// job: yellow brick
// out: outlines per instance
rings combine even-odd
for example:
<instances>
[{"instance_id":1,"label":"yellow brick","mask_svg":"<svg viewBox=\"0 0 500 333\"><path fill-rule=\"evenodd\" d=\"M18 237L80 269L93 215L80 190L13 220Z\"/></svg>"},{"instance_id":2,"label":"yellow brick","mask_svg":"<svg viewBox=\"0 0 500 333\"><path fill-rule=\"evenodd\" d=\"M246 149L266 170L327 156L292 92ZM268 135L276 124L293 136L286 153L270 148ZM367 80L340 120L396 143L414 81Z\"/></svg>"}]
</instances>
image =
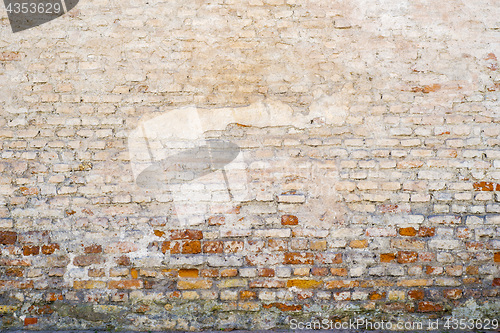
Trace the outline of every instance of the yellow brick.
<instances>
[{"instance_id":1,"label":"yellow brick","mask_svg":"<svg viewBox=\"0 0 500 333\"><path fill-rule=\"evenodd\" d=\"M294 287L295 287L302 289L307 289L316 288L322 285L323 283L322 281L310 280L306 280L295 279L291 280L287 280L287 288Z\"/></svg>"}]
</instances>

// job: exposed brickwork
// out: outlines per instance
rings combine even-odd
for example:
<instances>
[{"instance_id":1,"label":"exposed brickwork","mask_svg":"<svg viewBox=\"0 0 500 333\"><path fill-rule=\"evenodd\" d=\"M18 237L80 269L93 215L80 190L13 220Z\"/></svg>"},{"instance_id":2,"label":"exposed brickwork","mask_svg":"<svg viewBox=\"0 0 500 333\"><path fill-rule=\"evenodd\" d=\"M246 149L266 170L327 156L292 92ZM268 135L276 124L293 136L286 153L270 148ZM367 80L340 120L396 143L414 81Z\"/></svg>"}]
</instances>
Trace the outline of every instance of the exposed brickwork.
<instances>
[{"instance_id":1,"label":"exposed brickwork","mask_svg":"<svg viewBox=\"0 0 500 333\"><path fill-rule=\"evenodd\" d=\"M254 330L288 329L288 319L318 316L335 320L364 317L376 319L426 322L448 316L500 318L500 87L497 4L494 0L433 2L431 6L420 1L299 1L293 0L112 2L81 1L68 15L26 32L11 34L4 10L0 61L0 330L106 329L149 331ZM150 142L141 154L150 158L160 144L181 153L196 146L197 125L203 126L203 138L235 144L242 153L221 172L211 159L211 173L196 176L196 157L170 167L184 170L167 185L166 171L145 188L135 173L134 133L143 132ZM181 126L172 129L158 119L180 110ZM158 136L178 129L187 139L164 142ZM178 203L175 191L185 191L186 202ZM201 124L186 117L195 108ZM156 125L159 133L148 132Z\"/></svg>"}]
</instances>

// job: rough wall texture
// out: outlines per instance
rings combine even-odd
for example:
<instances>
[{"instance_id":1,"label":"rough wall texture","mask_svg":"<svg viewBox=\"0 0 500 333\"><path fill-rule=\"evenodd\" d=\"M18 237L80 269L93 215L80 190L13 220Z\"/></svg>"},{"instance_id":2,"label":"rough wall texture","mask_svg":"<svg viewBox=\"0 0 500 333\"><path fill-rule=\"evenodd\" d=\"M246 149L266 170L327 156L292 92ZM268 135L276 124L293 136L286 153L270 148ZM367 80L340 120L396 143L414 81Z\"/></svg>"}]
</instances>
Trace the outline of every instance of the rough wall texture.
<instances>
[{"instance_id":1,"label":"rough wall texture","mask_svg":"<svg viewBox=\"0 0 500 333\"><path fill-rule=\"evenodd\" d=\"M0 327L44 329L84 328L161 329L287 328L289 318L367 318L409 322L448 317L488 319L499 318L500 274L500 70L500 10L496 0L391 0L319 1L273 0L83 1L66 16L31 30L12 34L4 11L0 31ZM161 150L190 148L200 136L235 143L242 151L226 168L196 179L181 178L180 187L154 186L161 178L139 183L138 174L164 157ZM185 120L186 130L180 129L182 117L161 118L178 113L198 115ZM135 150L142 147L153 162L147 165ZM165 141L161 126L179 135ZM202 125L190 128L193 119Z\"/></svg>"}]
</instances>

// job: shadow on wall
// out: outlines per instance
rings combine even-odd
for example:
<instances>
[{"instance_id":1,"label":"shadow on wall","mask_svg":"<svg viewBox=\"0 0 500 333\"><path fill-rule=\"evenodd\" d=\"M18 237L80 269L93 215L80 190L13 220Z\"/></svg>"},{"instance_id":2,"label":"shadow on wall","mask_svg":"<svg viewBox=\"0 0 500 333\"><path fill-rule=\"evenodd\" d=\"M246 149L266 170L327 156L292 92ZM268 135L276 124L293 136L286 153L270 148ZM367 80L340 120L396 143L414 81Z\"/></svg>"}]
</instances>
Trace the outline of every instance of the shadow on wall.
<instances>
[{"instance_id":1,"label":"shadow on wall","mask_svg":"<svg viewBox=\"0 0 500 333\"><path fill-rule=\"evenodd\" d=\"M255 200L259 195L251 185L252 180L248 173L255 163L260 164L252 156L251 149L243 149L236 143L228 139L207 137L207 133L222 132L231 124L258 128L277 127L291 127L299 130L324 124L343 125L347 114L346 109L334 97L324 96L310 105L308 115L295 113L291 107L281 102L267 100L244 107L205 109L193 107L175 109L154 118L141 121L136 128L130 133L128 142L134 179L138 187L152 196L164 196L167 192L171 195L179 225L183 227L203 223L207 218L213 205L225 205L229 209L243 202ZM332 163L323 166L307 162L311 177L318 178L321 171L328 180L315 179L315 183L324 185L313 192L308 194L311 206L315 201L333 196L337 198L332 182L338 179L338 172ZM301 168L292 157L287 158L274 156L269 166L277 163L282 170L293 168ZM333 215L342 214L337 206ZM298 195L289 200L303 200Z\"/></svg>"}]
</instances>

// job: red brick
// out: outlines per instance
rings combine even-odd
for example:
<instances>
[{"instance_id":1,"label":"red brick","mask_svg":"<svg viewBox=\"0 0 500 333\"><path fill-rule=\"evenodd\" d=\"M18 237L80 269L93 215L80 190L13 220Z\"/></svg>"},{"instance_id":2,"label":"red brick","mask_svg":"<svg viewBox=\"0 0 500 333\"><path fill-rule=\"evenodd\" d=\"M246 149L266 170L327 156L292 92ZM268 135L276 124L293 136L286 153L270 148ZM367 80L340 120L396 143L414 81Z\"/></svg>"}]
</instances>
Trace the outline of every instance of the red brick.
<instances>
[{"instance_id":1,"label":"red brick","mask_svg":"<svg viewBox=\"0 0 500 333\"><path fill-rule=\"evenodd\" d=\"M292 215L283 215L281 218L281 224L284 225L298 225L298 219L296 216Z\"/></svg>"},{"instance_id":2,"label":"red brick","mask_svg":"<svg viewBox=\"0 0 500 333\"><path fill-rule=\"evenodd\" d=\"M311 271L312 275L315 276L327 276L329 272L329 269L326 267L313 267Z\"/></svg>"},{"instance_id":3,"label":"red brick","mask_svg":"<svg viewBox=\"0 0 500 333\"><path fill-rule=\"evenodd\" d=\"M0 231L0 244L9 245L10 245L14 244L17 240L17 233L9 231Z\"/></svg>"},{"instance_id":4,"label":"red brick","mask_svg":"<svg viewBox=\"0 0 500 333\"><path fill-rule=\"evenodd\" d=\"M0 258L0 266L31 266L31 262L28 258L27 260L13 259Z\"/></svg>"},{"instance_id":5,"label":"red brick","mask_svg":"<svg viewBox=\"0 0 500 333\"><path fill-rule=\"evenodd\" d=\"M84 248L84 253L88 254L97 253L101 253L102 251L102 247L101 245L93 244Z\"/></svg>"},{"instance_id":6,"label":"red brick","mask_svg":"<svg viewBox=\"0 0 500 333\"><path fill-rule=\"evenodd\" d=\"M141 280L137 280L133 279L135 280L125 280L113 281L109 281L108 286L109 289L138 289L142 288L143 284Z\"/></svg>"},{"instance_id":7,"label":"red brick","mask_svg":"<svg viewBox=\"0 0 500 333\"><path fill-rule=\"evenodd\" d=\"M454 299L452 300L460 299L462 296L462 290L458 289L447 289L449 290L444 290L443 293L444 297L448 298L449 299Z\"/></svg>"},{"instance_id":8,"label":"red brick","mask_svg":"<svg viewBox=\"0 0 500 333\"><path fill-rule=\"evenodd\" d=\"M334 276L347 276L348 272L346 268L330 268L330 273Z\"/></svg>"},{"instance_id":9,"label":"red brick","mask_svg":"<svg viewBox=\"0 0 500 333\"><path fill-rule=\"evenodd\" d=\"M261 277L274 277L275 275L275 270L271 268L262 268L258 270L258 275Z\"/></svg>"},{"instance_id":10,"label":"red brick","mask_svg":"<svg viewBox=\"0 0 500 333\"><path fill-rule=\"evenodd\" d=\"M57 250L59 249L59 245L57 244L50 244L46 245L43 245L41 249L43 254L48 255L52 254Z\"/></svg>"},{"instance_id":11,"label":"red brick","mask_svg":"<svg viewBox=\"0 0 500 333\"><path fill-rule=\"evenodd\" d=\"M423 301L418 303L418 312L438 312L443 311L443 309L442 305L433 302L427 301Z\"/></svg>"},{"instance_id":12,"label":"red brick","mask_svg":"<svg viewBox=\"0 0 500 333\"><path fill-rule=\"evenodd\" d=\"M433 227L420 227L418 233L418 237L433 237L435 234L435 228Z\"/></svg>"},{"instance_id":13,"label":"red brick","mask_svg":"<svg viewBox=\"0 0 500 333\"><path fill-rule=\"evenodd\" d=\"M116 259L116 263L120 266L129 266L131 264L130 259L128 256L123 255Z\"/></svg>"},{"instance_id":14,"label":"red brick","mask_svg":"<svg viewBox=\"0 0 500 333\"><path fill-rule=\"evenodd\" d=\"M23 277L24 275L24 269L20 268L19 268L9 267L11 268L7 268L5 272L6 276L17 277Z\"/></svg>"},{"instance_id":15,"label":"red brick","mask_svg":"<svg viewBox=\"0 0 500 333\"><path fill-rule=\"evenodd\" d=\"M24 319L24 326L33 325L37 324L38 320L37 318L28 317Z\"/></svg>"},{"instance_id":16,"label":"red brick","mask_svg":"<svg viewBox=\"0 0 500 333\"><path fill-rule=\"evenodd\" d=\"M203 244L203 252L206 253L222 253L223 251L223 242L221 241L205 241Z\"/></svg>"},{"instance_id":17,"label":"red brick","mask_svg":"<svg viewBox=\"0 0 500 333\"><path fill-rule=\"evenodd\" d=\"M76 256L73 260L73 264L76 266L88 266L94 264L100 264L104 263L104 259L101 255L95 254L86 254L88 255L84 255Z\"/></svg>"},{"instance_id":18,"label":"red brick","mask_svg":"<svg viewBox=\"0 0 500 333\"><path fill-rule=\"evenodd\" d=\"M325 252L323 253L318 253L316 256L317 264L329 265L332 264L341 264L343 261L342 254L340 253L333 253Z\"/></svg>"},{"instance_id":19,"label":"red brick","mask_svg":"<svg viewBox=\"0 0 500 333\"><path fill-rule=\"evenodd\" d=\"M315 255L311 253L296 253L291 252L289 253L285 253L284 260L284 264L300 264L313 265L314 263L314 259Z\"/></svg>"},{"instance_id":20,"label":"red brick","mask_svg":"<svg viewBox=\"0 0 500 333\"><path fill-rule=\"evenodd\" d=\"M397 257L398 264L399 263L409 263L416 262L418 257L418 255L416 252L404 251L399 251Z\"/></svg>"},{"instance_id":21,"label":"red brick","mask_svg":"<svg viewBox=\"0 0 500 333\"><path fill-rule=\"evenodd\" d=\"M408 296L409 300L420 300L424 299L424 295L425 295L423 290L411 290L409 291L408 292Z\"/></svg>"},{"instance_id":22,"label":"red brick","mask_svg":"<svg viewBox=\"0 0 500 333\"><path fill-rule=\"evenodd\" d=\"M399 234L403 236L414 236L418 233L417 232L413 227L407 227L405 228L400 228L399 230Z\"/></svg>"},{"instance_id":23,"label":"red brick","mask_svg":"<svg viewBox=\"0 0 500 333\"><path fill-rule=\"evenodd\" d=\"M23 255L25 256L34 255L38 255L40 251L40 247L39 246L35 246L25 245L27 246L23 246Z\"/></svg>"},{"instance_id":24,"label":"red brick","mask_svg":"<svg viewBox=\"0 0 500 333\"><path fill-rule=\"evenodd\" d=\"M198 240L203 239L203 235L202 231L198 230L187 229L185 230L171 230L170 233L171 233L170 238L173 240L179 240L183 239Z\"/></svg>"},{"instance_id":25,"label":"red brick","mask_svg":"<svg viewBox=\"0 0 500 333\"><path fill-rule=\"evenodd\" d=\"M500 278L494 278L492 282L492 286L500 286Z\"/></svg>"}]
</instances>

